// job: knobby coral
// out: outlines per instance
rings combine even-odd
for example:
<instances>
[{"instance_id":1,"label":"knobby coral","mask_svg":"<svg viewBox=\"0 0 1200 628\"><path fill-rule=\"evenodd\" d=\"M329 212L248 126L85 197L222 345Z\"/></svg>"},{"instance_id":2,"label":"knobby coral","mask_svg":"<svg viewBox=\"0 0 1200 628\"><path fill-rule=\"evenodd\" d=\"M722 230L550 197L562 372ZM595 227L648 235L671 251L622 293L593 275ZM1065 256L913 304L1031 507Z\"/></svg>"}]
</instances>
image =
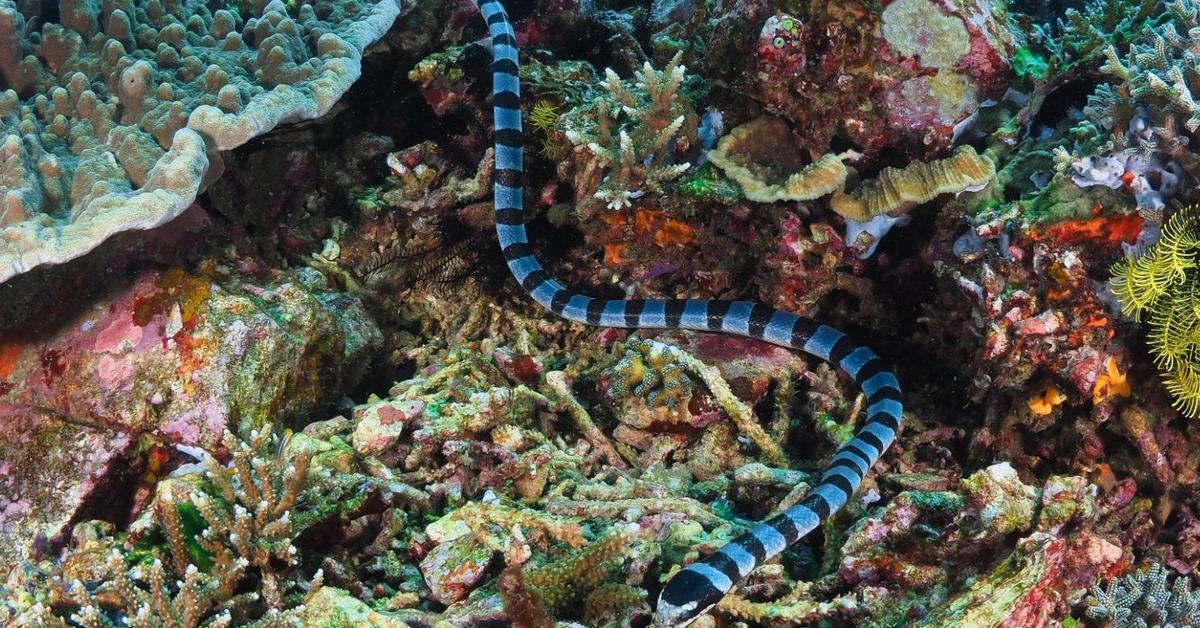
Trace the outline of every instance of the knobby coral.
<instances>
[{"instance_id":1,"label":"knobby coral","mask_svg":"<svg viewBox=\"0 0 1200 628\"><path fill-rule=\"evenodd\" d=\"M315 118L327 113L358 77L364 48L380 38L400 13L398 0L341 0L318 12L314 5L259 2L253 16L246 17L240 3L181 0L102 3L67 1L61 7L62 20L43 18L31 4L0 0L0 74L9 88L0 92L0 282L43 263L60 263L83 255L117 232L155 227L176 218L221 171L218 151L234 148L282 123Z\"/></svg>"}]
</instances>

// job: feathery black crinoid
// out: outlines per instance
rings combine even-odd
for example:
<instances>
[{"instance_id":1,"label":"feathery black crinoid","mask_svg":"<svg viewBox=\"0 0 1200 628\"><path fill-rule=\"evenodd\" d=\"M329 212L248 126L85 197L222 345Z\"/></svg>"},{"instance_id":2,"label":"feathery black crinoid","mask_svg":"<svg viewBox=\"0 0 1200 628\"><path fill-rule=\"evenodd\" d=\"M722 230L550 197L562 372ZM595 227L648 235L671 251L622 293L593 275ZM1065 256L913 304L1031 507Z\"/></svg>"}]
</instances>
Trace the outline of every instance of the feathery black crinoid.
<instances>
[{"instance_id":1,"label":"feathery black crinoid","mask_svg":"<svg viewBox=\"0 0 1200 628\"><path fill-rule=\"evenodd\" d=\"M365 281L378 277L380 272L390 268L395 271L392 280L408 287L426 287L438 290L453 286L477 282L491 274L489 267L504 267L492 235L485 231L474 230L453 219L439 221L436 227L436 244L420 248L414 248L407 243L391 247L371 257L366 264L354 270L359 279Z\"/></svg>"}]
</instances>

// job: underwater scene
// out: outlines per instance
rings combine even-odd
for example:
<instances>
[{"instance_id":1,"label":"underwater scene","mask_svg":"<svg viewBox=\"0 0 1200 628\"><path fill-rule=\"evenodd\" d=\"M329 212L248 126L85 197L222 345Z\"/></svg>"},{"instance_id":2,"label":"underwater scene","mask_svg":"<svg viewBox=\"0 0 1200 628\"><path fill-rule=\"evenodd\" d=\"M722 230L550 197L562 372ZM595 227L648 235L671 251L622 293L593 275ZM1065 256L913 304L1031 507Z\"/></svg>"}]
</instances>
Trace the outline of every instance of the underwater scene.
<instances>
[{"instance_id":1,"label":"underwater scene","mask_svg":"<svg viewBox=\"0 0 1200 628\"><path fill-rule=\"evenodd\" d=\"M0 627L402 627L1200 627L1200 0L0 0Z\"/></svg>"}]
</instances>

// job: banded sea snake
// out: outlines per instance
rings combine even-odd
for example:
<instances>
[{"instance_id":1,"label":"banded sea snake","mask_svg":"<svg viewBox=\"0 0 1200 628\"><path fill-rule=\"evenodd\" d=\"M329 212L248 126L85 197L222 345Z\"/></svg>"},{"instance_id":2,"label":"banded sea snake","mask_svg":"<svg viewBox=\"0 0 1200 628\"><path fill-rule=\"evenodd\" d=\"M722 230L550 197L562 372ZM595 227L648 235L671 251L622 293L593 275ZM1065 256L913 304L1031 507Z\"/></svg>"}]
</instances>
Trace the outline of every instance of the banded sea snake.
<instances>
[{"instance_id":1,"label":"banded sea snake","mask_svg":"<svg viewBox=\"0 0 1200 628\"><path fill-rule=\"evenodd\" d=\"M803 351L837 365L852 378L867 396L866 421L854 437L836 452L817 485L802 502L731 541L707 557L677 572L660 593L655 616L656 623L665 626L685 625L713 606L732 588L759 566L816 528L854 494L869 469L893 441L902 421L902 397L897 379L874 352L832 327L757 302L712 300L607 300L593 298L570 290L551 277L534 256L523 225L523 135L515 33L499 0L474 0L488 26L493 46L493 89L495 152L494 204L496 233L507 264L514 278L540 305L567 319L590 325L629 328L671 328L736 334Z\"/></svg>"}]
</instances>

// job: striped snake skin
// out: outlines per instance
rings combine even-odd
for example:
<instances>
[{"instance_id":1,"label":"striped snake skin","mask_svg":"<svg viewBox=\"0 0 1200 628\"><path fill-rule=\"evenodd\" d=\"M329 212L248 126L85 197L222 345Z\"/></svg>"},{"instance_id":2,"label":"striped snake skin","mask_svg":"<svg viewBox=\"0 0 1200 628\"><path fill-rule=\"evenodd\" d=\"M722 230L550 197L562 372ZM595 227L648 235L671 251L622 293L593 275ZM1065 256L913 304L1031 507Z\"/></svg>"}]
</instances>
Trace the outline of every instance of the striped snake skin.
<instances>
[{"instance_id":1,"label":"striped snake skin","mask_svg":"<svg viewBox=\"0 0 1200 628\"><path fill-rule=\"evenodd\" d=\"M876 354L834 328L751 301L695 300L600 300L569 290L548 274L533 254L523 223L523 135L515 33L499 0L476 0L477 7L488 24L493 47L495 165L494 199L496 231L506 262L514 278L539 304L565 319L593 325L627 328L672 328L735 334L802 351L837 365L854 380L867 397L866 421L854 438L836 452L817 485L804 500L781 514L756 526L709 556L679 571L664 587L658 601L655 619L662 626L684 626L716 604L722 597L760 565L774 557L820 525L853 496L867 472L894 440L902 420L902 397L897 379Z\"/></svg>"}]
</instances>

